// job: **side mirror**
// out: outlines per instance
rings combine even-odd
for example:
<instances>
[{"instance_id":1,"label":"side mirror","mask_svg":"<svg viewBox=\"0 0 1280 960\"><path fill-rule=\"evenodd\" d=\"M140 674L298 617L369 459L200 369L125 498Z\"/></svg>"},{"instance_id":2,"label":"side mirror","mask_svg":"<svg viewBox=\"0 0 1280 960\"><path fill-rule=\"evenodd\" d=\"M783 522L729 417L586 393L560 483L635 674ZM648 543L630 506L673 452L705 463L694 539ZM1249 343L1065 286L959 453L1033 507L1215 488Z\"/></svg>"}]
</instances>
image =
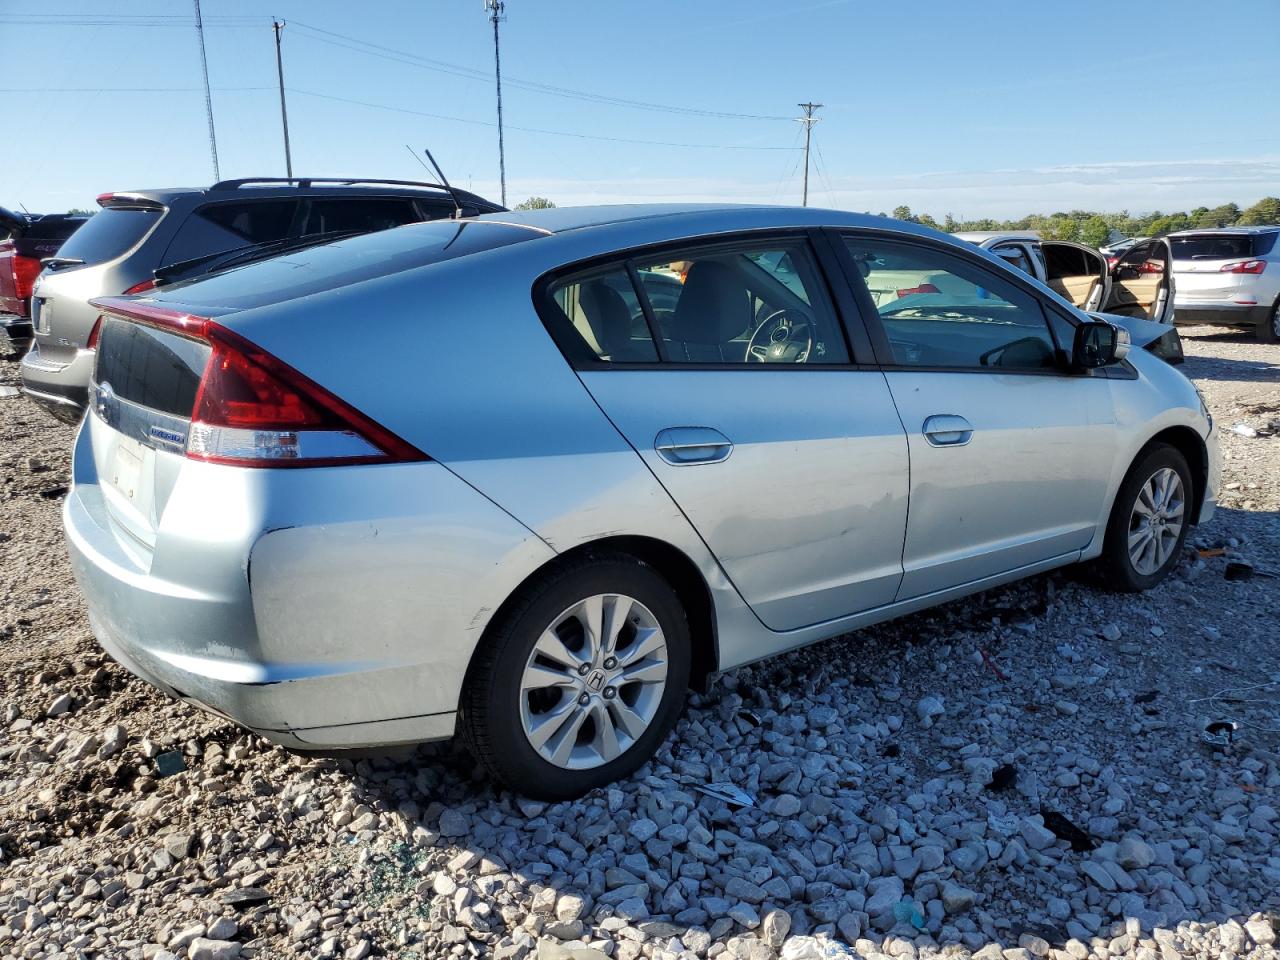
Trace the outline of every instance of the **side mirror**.
<instances>
[{"instance_id":1,"label":"side mirror","mask_svg":"<svg viewBox=\"0 0 1280 960\"><path fill-rule=\"evenodd\" d=\"M1106 366L1123 360L1129 351L1131 339L1127 331L1112 324L1104 322L1088 322L1080 325L1076 328L1072 353L1073 366L1078 369L1089 369Z\"/></svg>"}]
</instances>

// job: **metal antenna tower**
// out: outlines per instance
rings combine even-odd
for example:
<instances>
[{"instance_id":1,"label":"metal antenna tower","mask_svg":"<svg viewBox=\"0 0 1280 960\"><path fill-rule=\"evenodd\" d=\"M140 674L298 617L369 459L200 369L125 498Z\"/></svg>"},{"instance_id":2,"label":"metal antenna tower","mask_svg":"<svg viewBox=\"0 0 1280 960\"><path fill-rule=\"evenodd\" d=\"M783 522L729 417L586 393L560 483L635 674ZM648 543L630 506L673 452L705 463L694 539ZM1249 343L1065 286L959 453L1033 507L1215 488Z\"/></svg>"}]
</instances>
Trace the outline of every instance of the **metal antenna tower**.
<instances>
[{"instance_id":1,"label":"metal antenna tower","mask_svg":"<svg viewBox=\"0 0 1280 960\"><path fill-rule=\"evenodd\" d=\"M215 182L221 180L220 175L217 151L215 131L207 64L200 0L194 0L196 30L198 37L201 60L209 135L210 146L213 165Z\"/></svg>"},{"instance_id":2,"label":"metal antenna tower","mask_svg":"<svg viewBox=\"0 0 1280 960\"><path fill-rule=\"evenodd\" d=\"M501 0L484 0L484 8L493 25L495 64L500 180L501 203L505 208L507 204L505 170L502 100L499 36L499 22L505 19L505 3Z\"/></svg>"},{"instance_id":3,"label":"metal antenna tower","mask_svg":"<svg viewBox=\"0 0 1280 960\"><path fill-rule=\"evenodd\" d=\"M797 105L805 111L805 117L795 119L804 125L805 131L804 164L803 193L802 206L807 206L809 173L811 131L813 126L819 120L813 116L815 109L821 108L824 104L808 102Z\"/></svg>"}]
</instances>

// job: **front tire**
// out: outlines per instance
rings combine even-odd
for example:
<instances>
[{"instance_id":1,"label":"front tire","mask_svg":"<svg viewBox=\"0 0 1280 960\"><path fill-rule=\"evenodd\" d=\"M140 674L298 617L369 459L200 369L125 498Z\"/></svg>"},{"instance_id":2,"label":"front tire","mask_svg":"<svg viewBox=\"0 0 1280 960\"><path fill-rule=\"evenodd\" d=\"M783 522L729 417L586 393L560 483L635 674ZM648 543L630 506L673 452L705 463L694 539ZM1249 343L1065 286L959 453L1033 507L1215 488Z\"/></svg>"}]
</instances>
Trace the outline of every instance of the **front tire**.
<instances>
[{"instance_id":1,"label":"front tire","mask_svg":"<svg viewBox=\"0 0 1280 960\"><path fill-rule=\"evenodd\" d=\"M519 793L541 800L568 800L632 773L656 752L680 713L688 683L692 646L687 618L675 591L651 566L621 554L590 555L538 578L522 587L491 626L471 668L461 703L461 728L474 755L492 776Z\"/></svg>"},{"instance_id":2,"label":"front tire","mask_svg":"<svg viewBox=\"0 0 1280 960\"><path fill-rule=\"evenodd\" d=\"M1099 567L1107 586L1126 592L1146 591L1162 582L1178 562L1188 533L1192 514L1192 483L1190 470L1183 454L1171 445L1156 443L1141 452L1120 486L1109 520Z\"/></svg>"}]
</instances>

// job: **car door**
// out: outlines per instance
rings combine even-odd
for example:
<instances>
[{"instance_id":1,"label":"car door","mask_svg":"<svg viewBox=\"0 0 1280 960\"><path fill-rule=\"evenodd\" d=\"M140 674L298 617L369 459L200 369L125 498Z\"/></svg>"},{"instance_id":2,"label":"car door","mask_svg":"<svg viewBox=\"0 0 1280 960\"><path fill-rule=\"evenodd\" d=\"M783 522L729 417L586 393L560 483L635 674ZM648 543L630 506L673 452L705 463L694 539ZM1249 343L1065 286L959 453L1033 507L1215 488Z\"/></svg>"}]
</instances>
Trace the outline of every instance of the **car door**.
<instances>
[{"instance_id":1,"label":"car door","mask_svg":"<svg viewBox=\"0 0 1280 960\"><path fill-rule=\"evenodd\" d=\"M1137 243L1124 254L1112 269L1112 285L1102 311L1165 323L1172 323L1174 310L1174 281L1172 273L1172 256L1169 242L1163 238L1154 238Z\"/></svg>"},{"instance_id":2,"label":"car door","mask_svg":"<svg viewBox=\"0 0 1280 960\"><path fill-rule=\"evenodd\" d=\"M869 353L853 358L812 237L799 232L690 243L564 275L549 287L542 311L590 393L696 528L742 596L765 625L781 632L891 603L899 587L908 484L907 443L886 382ZM646 321L638 333L627 300L640 303ZM653 292L662 291L664 307L657 310ZM631 290L626 299L617 290L620 283Z\"/></svg>"},{"instance_id":3,"label":"car door","mask_svg":"<svg viewBox=\"0 0 1280 960\"><path fill-rule=\"evenodd\" d=\"M1109 380L1065 372L1060 363L1060 348L1040 299L1012 275L955 249L930 242L858 232L844 235L847 270L858 286L875 345L907 433L911 463L911 490L899 601L1046 564L1069 560L1094 538L1116 451L1115 421ZM912 295L877 308L863 289L876 285L877 273L905 271L946 273L951 280L934 291ZM1074 321L1059 313L1053 320L1066 336Z\"/></svg>"},{"instance_id":4,"label":"car door","mask_svg":"<svg viewBox=\"0 0 1280 960\"><path fill-rule=\"evenodd\" d=\"M1066 241L1042 241L1040 245L1044 258L1047 285L1079 309L1086 311L1100 311L1110 294L1111 280L1105 257L1085 245Z\"/></svg>"}]
</instances>

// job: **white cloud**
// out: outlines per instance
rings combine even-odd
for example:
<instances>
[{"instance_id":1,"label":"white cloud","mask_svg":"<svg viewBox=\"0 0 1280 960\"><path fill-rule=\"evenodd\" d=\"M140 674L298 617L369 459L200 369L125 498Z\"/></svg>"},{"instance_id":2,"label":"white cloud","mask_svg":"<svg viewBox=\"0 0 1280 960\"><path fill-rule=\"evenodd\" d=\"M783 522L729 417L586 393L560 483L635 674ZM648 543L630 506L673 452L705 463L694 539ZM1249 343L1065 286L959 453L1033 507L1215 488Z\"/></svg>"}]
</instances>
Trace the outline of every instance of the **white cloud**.
<instances>
[{"instance_id":1,"label":"white cloud","mask_svg":"<svg viewBox=\"0 0 1280 960\"><path fill-rule=\"evenodd\" d=\"M1047 213L1069 209L1128 210L1133 213L1161 210L1183 210L1233 201L1246 205L1276 191L1280 180L1280 155L1240 159L1121 161L1011 169L936 172L908 175L854 175L829 177L810 173L810 204L879 212L904 204L940 218L947 213L966 218L1012 218L1034 212ZM558 205L640 202L688 202L799 203L800 182L797 174L781 193L777 182L719 179L643 178L583 180L518 179L507 184L511 203L531 194L552 198ZM476 192L496 194L496 185L476 183Z\"/></svg>"}]
</instances>

